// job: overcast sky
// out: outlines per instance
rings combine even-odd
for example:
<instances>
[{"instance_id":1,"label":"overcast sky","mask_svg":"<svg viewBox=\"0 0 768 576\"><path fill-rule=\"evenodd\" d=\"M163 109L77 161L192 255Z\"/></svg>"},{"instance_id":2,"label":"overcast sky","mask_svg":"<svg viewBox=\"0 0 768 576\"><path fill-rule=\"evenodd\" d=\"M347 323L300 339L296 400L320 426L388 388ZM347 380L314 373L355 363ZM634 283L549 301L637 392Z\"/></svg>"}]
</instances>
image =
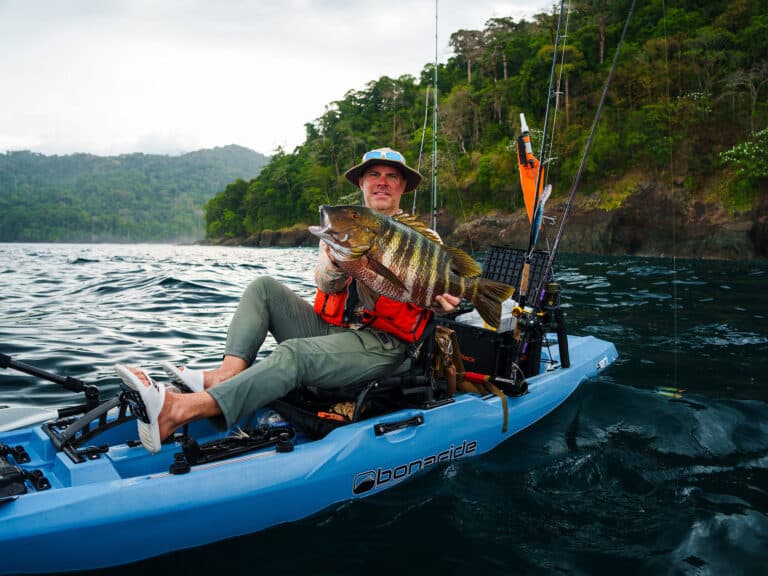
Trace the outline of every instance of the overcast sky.
<instances>
[{"instance_id":1,"label":"overcast sky","mask_svg":"<svg viewBox=\"0 0 768 576\"><path fill-rule=\"evenodd\" d=\"M268 155L281 145L288 153L305 140L304 124L321 116L328 104L382 76L418 75L435 57L435 0L0 0L0 150L30 150L47 154L86 152L103 155L137 152L170 154L236 143ZM490 17L526 18L551 9L552 0L438 0L438 61L445 62L451 54L448 42L450 34L460 29L482 29Z\"/></svg>"}]
</instances>

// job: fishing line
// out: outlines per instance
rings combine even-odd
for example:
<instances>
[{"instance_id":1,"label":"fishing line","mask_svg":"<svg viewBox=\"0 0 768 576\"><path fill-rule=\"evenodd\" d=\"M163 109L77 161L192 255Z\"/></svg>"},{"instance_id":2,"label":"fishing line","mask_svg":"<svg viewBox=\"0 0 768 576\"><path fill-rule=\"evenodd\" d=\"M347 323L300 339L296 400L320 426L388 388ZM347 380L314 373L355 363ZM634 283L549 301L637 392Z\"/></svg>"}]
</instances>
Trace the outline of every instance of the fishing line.
<instances>
[{"instance_id":1,"label":"fishing line","mask_svg":"<svg viewBox=\"0 0 768 576\"><path fill-rule=\"evenodd\" d=\"M570 213L578 186L585 166L586 161L597 127L607 95L617 64L619 57L634 9L636 0L632 0L628 15L620 38L608 76L604 85L603 90L579 165L578 169L573 182L556 237L545 268L546 272L542 277L534 295L540 294L542 286L541 285L551 273L554 260L555 260L566 222Z\"/></svg>"},{"instance_id":2,"label":"fishing line","mask_svg":"<svg viewBox=\"0 0 768 576\"><path fill-rule=\"evenodd\" d=\"M678 376L679 338L678 327L678 305L677 282L676 255L676 219L675 212L673 209L672 214L672 244L673 248L672 261L672 288L673 304L672 308L673 314L673 381L677 388ZM662 0L662 19L664 34L665 83L665 94L667 107L670 103L670 85L668 35L666 21L666 7L665 0ZM674 168L674 155L673 148L670 144L669 151L670 180L669 185L673 195L672 207L675 207L675 194L672 185L672 172ZM668 116L667 129L668 127L668 142L672 143L673 132L671 116Z\"/></svg>"},{"instance_id":3,"label":"fishing line","mask_svg":"<svg viewBox=\"0 0 768 576\"><path fill-rule=\"evenodd\" d=\"M467 222L467 212L463 202L463 197L457 186L458 178L455 167L456 161L452 155L450 149L446 153L449 157L446 165L451 172L455 189L459 212L462 222ZM467 227L466 231L467 239L469 246L468 250L473 257L476 257L476 253L470 229Z\"/></svg>"}]
</instances>

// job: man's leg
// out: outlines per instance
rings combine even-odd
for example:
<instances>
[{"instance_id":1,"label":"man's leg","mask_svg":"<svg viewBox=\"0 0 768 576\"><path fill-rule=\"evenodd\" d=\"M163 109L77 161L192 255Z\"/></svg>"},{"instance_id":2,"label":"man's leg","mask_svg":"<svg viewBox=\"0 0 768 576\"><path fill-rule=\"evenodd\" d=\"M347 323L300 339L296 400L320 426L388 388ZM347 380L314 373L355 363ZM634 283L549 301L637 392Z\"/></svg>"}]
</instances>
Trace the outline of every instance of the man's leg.
<instances>
[{"instance_id":1,"label":"man's leg","mask_svg":"<svg viewBox=\"0 0 768 576\"><path fill-rule=\"evenodd\" d=\"M256 279L246 288L229 327L225 349L225 355L241 358L249 365L253 363L269 331L280 342L292 338L326 335L329 330L329 325L317 316L310 304L286 286L273 278L265 276Z\"/></svg>"},{"instance_id":2,"label":"man's leg","mask_svg":"<svg viewBox=\"0 0 768 576\"><path fill-rule=\"evenodd\" d=\"M201 372L179 367L169 366L166 370L173 378L180 379L182 383L187 384L187 379L198 381L196 386L187 386L195 390L208 389L240 373L253 363L269 331L278 342L291 338L323 335L328 333L329 325L318 317L309 303L280 282L267 276L257 278L246 288L229 326L223 361L216 369Z\"/></svg>"},{"instance_id":3,"label":"man's leg","mask_svg":"<svg viewBox=\"0 0 768 576\"><path fill-rule=\"evenodd\" d=\"M406 360L406 345L394 337L383 333L366 330L354 331L332 327L329 336L290 339L283 342L266 358L254 364L239 374L208 390L219 406L228 426L270 402L281 397L302 384L326 388L339 387L387 375Z\"/></svg>"}]
</instances>

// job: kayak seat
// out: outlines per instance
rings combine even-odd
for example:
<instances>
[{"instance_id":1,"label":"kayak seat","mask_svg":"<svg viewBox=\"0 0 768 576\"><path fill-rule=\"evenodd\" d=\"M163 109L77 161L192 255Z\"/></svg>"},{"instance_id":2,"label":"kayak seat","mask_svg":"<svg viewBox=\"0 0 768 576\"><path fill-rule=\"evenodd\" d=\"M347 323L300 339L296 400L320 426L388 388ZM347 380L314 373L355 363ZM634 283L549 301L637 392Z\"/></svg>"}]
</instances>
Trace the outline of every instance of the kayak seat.
<instances>
[{"instance_id":1,"label":"kayak seat","mask_svg":"<svg viewBox=\"0 0 768 576\"><path fill-rule=\"evenodd\" d=\"M422 342L417 351L413 350L402 364L396 367L389 375L371 380L364 380L351 385L332 389L323 389L305 386L295 390L271 405L281 416L312 437L319 438L337 427L406 408L420 408L424 409L452 402L443 380L435 377L433 369L435 349L434 334L436 322L433 320L428 327Z\"/></svg>"}]
</instances>

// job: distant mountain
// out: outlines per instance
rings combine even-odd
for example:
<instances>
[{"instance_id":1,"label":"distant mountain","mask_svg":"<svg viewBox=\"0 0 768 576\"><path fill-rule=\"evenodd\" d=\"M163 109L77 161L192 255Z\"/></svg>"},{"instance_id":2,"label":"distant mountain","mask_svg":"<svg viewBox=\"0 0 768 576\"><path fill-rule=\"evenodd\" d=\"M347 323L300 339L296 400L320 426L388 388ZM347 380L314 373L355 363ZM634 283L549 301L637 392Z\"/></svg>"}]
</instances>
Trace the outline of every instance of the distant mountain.
<instances>
[{"instance_id":1,"label":"distant mountain","mask_svg":"<svg viewBox=\"0 0 768 576\"><path fill-rule=\"evenodd\" d=\"M238 179L247 181L255 177L269 161L269 157L236 144L174 156L152 155L137 153L106 157L84 154L49 156L27 151L16 151L0 154L0 241L5 242L145 242L189 242L205 237L203 207L209 199Z\"/></svg>"}]
</instances>

